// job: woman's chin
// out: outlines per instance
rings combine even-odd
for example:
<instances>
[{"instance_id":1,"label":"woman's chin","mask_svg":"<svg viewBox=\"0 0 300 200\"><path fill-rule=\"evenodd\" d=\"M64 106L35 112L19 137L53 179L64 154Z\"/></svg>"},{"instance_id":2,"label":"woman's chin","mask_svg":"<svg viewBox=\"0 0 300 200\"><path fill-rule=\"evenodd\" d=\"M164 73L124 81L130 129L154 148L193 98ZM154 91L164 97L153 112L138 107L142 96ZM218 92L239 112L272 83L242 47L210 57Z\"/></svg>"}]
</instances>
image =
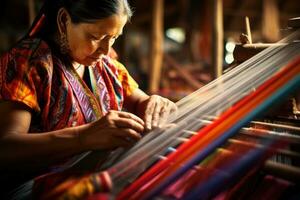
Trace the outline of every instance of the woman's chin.
<instances>
[{"instance_id":1,"label":"woman's chin","mask_svg":"<svg viewBox=\"0 0 300 200\"><path fill-rule=\"evenodd\" d=\"M89 66L94 65L102 59L100 58L88 58L80 62L82 64L86 66Z\"/></svg>"}]
</instances>

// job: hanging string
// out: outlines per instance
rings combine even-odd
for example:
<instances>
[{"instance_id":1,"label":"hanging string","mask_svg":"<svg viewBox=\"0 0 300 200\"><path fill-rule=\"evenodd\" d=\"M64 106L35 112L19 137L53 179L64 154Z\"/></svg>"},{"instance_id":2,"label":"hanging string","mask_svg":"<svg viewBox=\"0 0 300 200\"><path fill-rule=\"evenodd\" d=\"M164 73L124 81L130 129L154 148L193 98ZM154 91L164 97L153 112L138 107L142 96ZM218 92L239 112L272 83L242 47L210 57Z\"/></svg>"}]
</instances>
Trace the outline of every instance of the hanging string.
<instances>
[{"instance_id":1,"label":"hanging string","mask_svg":"<svg viewBox=\"0 0 300 200\"><path fill-rule=\"evenodd\" d=\"M135 147L125 157L128 162L124 161L110 169L112 176L121 181L124 180L130 180L121 175L126 174L130 174L129 171L135 166L136 175L143 171L147 166L147 160L149 164L153 162L153 155L158 155L164 152L167 145L171 145L174 140L182 135L184 129L192 130L196 130L205 125L198 122L196 119L205 114L214 116L221 111L215 108L222 108L227 109L232 105L227 102L234 102L238 99L246 95L263 82L272 74L279 70L281 66L285 65L289 60L298 55L298 51L294 51L300 46L288 45L272 47L257 55L258 58L251 59L239 67L210 84L206 87L202 88L188 97L177 103L179 107L179 111L176 116L177 118L169 120L169 124L175 121L176 125L166 131L160 130L155 130L147 136ZM285 42L294 40L295 36L293 36L283 41ZM142 166L140 170L136 170L136 166ZM229 99L230 96L230 101L224 101L224 99ZM124 177L124 179L119 179L119 177ZM121 183L121 188L123 187Z\"/></svg>"},{"instance_id":2,"label":"hanging string","mask_svg":"<svg viewBox=\"0 0 300 200\"><path fill-rule=\"evenodd\" d=\"M205 140L198 140L193 138L195 142L195 144L191 141L187 144L182 145L182 148L179 148L177 152L171 155L168 160L160 163L165 163L165 165L161 165L161 169L156 168L157 171L165 169L167 162L172 163L172 166L165 172L148 185L149 191L145 192L145 189L135 198L140 199L143 195L147 199L153 197L158 194L161 190L167 186L179 176L187 171L188 169L207 156L216 148L225 142L230 137L234 134L251 118L268 105L264 96L268 96L270 92L274 91L276 92L277 88L282 86L285 84L289 85L288 81L296 76L296 80L290 84L300 84L300 75L298 78L296 74L300 74L300 56L296 63L289 66L283 71L265 83L259 90L248 96L240 102L234 108L234 110L230 110L219 119L210 126L207 127L211 129ZM264 103L258 108L253 107L255 101ZM244 120L242 116L246 114L244 110L248 110L249 114L247 114ZM233 127L228 132L226 127L230 127L231 126ZM281 96L275 93L275 97L270 98L280 97ZM202 129L198 134L202 133L206 129ZM192 154L198 155L194 159ZM233 121L227 121L232 118ZM153 176L157 173L153 172ZM282 90L285 91L285 86ZM278 91L281 95L281 90ZM220 126L216 124L219 122ZM146 173L150 175L152 173Z\"/></svg>"},{"instance_id":3,"label":"hanging string","mask_svg":"<svg viewBox=\"0 0 300 200\"><path fill-rule=\"evenodd\" d=\"M112 175L122 182L122 178L118 179L123 174L131 174L129 172L134 166L138 166L142 163L144 164L139 171L141 172L147 167L145 163L149 159L149 163L153 162L153 155L158 155L164 151L165 151L166 146L170 145L175 139L183 134L183 128L190 130L196 130L205 125L195 121L202 115L214 115L220 111L214 109L217 107L222 107L226 109L231 106L228 102L224 102L224 99L230 97L231 102L237 101L236 99L243 97L273 74L283 66L291 59L298 55L297 49L300 45L288 45L288 44L282 47L274 47L266 50L266 56L262 53L259 55L260 61L250 60L241 66L246 68L242 70L239 68L228 75L221 78L213 84L209 85L207 89L205 88L193 94L189 97L178 103L179 107L179 111L176 116L181 120L173 119L173 121L177 122L175 126L161 134L162 130L156 130L156 134L154 134L139 145L130 152L129 153L126 159L130 162L120 162L120 166L117 165L111 169ZM290 42L296 37L291 36ZM248 63L253 66L245 67ZM219 91L220 85L222 85L222 89ZM204 99L194 100L200 97ZM187 113L194 110L194 112L190 114ZM183 102L191 102L192 103L180 103ZM144 147L138 150L136 150L142 146ZM134 150L136 153L131 154ZM241 82L243 84L236 85ZM156 136L162 134L158 137Z\"/></svg>"}]
</instances>

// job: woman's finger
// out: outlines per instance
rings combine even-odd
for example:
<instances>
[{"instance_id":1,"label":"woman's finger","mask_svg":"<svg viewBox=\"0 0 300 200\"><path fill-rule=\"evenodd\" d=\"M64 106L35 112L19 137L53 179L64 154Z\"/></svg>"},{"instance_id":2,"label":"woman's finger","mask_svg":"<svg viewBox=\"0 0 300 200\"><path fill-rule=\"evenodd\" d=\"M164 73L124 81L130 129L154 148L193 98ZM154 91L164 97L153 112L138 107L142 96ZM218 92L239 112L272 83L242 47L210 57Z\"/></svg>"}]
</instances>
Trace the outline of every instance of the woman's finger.
<instances>
[{"instance_id":1,"label":"woman's finger","mask_svg":"<svg viewBox=\"0 0 300 200\"><path fill-rule=\"evenodd\" d=\"M152 120L151 125L152 123L152 128L155 127L159 126L158 125L158 123L160 116L160 112L163 107L162 108L161 102L156 102L152 115Z\"/></svg>"},{"instance_id":2,"label":"woman's finger","mask_svg":"<svg viewBox=\"0 0 300 200\"><path fill-rule=\"evenodd\" d=\"M166 122L170 114L171 110L171 105L170 107L168 102L167 101L165 105L164 105L160 111L160 118L158 122L158 127L163 127L161 126L165 125Z\"/></svg>"},{"instance_id":3,"label":"woman's finger","mask_svg":"<svg viewBox=\"0 0 300 200\"><path fill-rule=\"evenodd\" d=\"M144 121L142 119L135 115L131 113L123 111L117 111L119 117L124 118L129 118L136 121L137 122L143 126L144 126Z\"/></svg>"},{"instance_id":4,"label":"woman's finger","mask_svg":"<svg viewBox=\"0 0 300 200\"><path fill-rule=\"evenodd\" d=\"M170 112L176 112L178 109L177 105L175 103L171 101L169 101L170 103L170 109L171 107Z\"/></svg>"},{"instance_id":5,"label":"woman's finger","mask_svg":"<svg viewBox=\"0 0 300 200\"><path fill-rule=\"evenodd\" d=\"M144 130L144 125L131 118L120 118L116 120L115 123L118 129L119 128L127 128L132 129L140 133L142 133Z\"/></svg>"},{"instance_id":6,"label":"woman's finger","mask_svg":"<svg viewBox=\"0 0 300 200\"><path fill-rule=\"evenodd\" d=\"M139 133L132 129L128 128L121 128L117 130L119 131L114 134L118 137L122 138L123 140L127 140L129 142L136 142L142 138L142 137Z\"/></svg>"},{"instance_id":7,"label":"woman's finger","mask_svg":"<svg viewBox=\"0 0 300 200\"><path fill-rule=\"evenodd\" d=\"M152 119L153 115L152 117L155 107L155 101L152 101L150 100L146 108L145 113L144 119L145 121L146 130L148 130L148 131L152 129Z\"/></svg>"}]
</instances>

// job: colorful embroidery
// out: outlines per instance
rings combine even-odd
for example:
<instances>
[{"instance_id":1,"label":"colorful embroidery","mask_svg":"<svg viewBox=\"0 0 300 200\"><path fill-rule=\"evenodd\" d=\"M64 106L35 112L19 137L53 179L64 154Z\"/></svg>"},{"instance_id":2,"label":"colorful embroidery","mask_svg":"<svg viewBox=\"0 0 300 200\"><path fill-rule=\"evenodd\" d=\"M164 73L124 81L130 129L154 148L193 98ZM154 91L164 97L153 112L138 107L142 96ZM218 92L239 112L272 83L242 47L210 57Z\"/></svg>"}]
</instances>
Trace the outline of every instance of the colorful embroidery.
<instances>
[{"instance_id":1,"label":"colorful embroidery","mask_svg":"<svg viewBox=\"0 0 300 200\"><path fill-rule=\"evenodd\" d=\"M132 93L138 86L135 81L131 78L124 66L108 57L104 57L102 62L97 63L90 71L96 79L96 83L95 90L91 91L84 83L72 67L66 66L56 57L52 53L47 43L39 39L28 39L21 42L7 53L0 58L0 99L21 102L35 111L32 120L30 131L41 132L55 130L82 124L93 121L99 118L110 110L121 110L123 105L124 99Z\"/></svg>"}]
</instances>

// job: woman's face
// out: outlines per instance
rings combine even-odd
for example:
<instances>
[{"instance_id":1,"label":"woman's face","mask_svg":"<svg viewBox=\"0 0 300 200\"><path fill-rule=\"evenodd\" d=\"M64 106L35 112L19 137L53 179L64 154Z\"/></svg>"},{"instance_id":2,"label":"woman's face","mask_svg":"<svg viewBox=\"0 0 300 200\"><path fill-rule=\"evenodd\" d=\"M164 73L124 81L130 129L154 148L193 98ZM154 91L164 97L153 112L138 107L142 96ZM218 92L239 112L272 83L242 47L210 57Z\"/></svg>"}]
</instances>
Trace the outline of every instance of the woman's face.
<instances>
[{"instance_id":1,"label":"woman's face","mask_svg":"<svg viewBox=\"0 0 300 200\"><path fill-rule=\"evenodd\" d=\"M66 23L67 36L69 44L70 50L70 55L75 62L88 66L93 64L99 60L102 55L108 54L110 48L114 43L117 38L122 34L123 28L127 21L127 15L114 15L107 18L99 20L94 23L82 23L74 24L69 20L70 23Z\"/></svg>"}]
</instances>

